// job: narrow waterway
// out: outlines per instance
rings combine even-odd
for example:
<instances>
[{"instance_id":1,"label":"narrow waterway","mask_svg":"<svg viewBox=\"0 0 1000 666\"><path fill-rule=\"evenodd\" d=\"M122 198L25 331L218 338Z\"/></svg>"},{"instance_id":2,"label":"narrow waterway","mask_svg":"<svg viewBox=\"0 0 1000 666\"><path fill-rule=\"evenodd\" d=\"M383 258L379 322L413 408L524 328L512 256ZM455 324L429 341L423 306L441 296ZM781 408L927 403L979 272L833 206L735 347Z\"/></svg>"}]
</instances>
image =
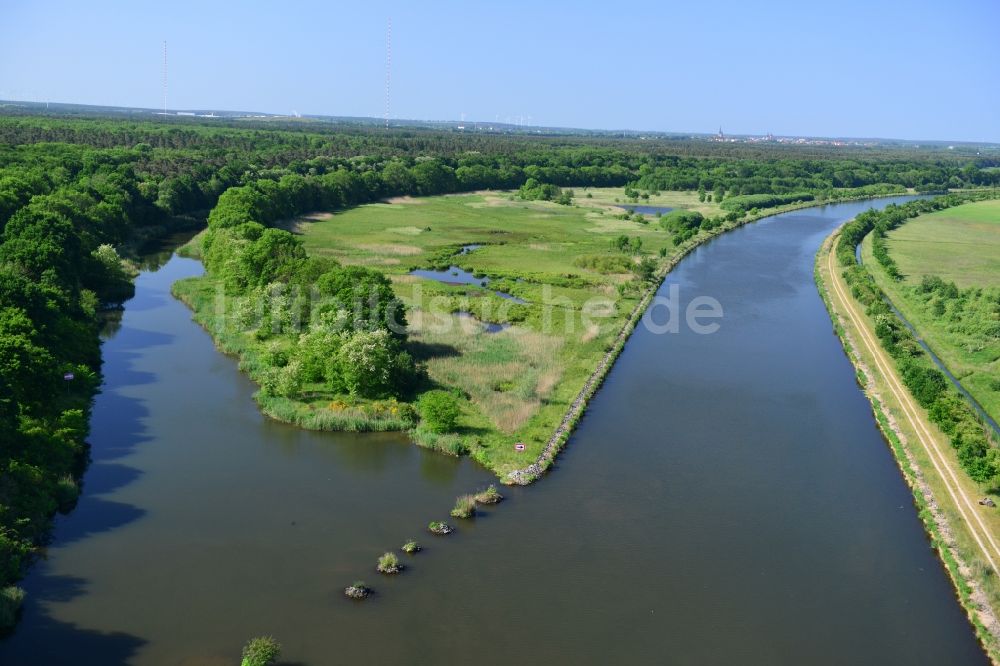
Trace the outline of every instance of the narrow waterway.
<instances>
[{"instance_id":1,"label":"narrow waterway","mask_svg":"<svg viewBox=\"0 0 1000 666\"><path fill-rule=\"evenodd\" d=\"M199 272L198 263L178 257L141 275L122 319L105 344L105 385L94 412L93 459L78 509L58 519L51 546L24 583L29 595L20 627L0 645L0 664L200 665L237 663L240 646L252 635L273 634L284 645L284 663L314 666L342 663L385 664L978 664L986 661L918 522L910 496L878 431L813 283L813 257L820 243L840 222L883 200L791 212L738 229L694 251L672 272L660 293L678 284L683 304L696 296L713 296L725 309L719 332L700 336L682 325L679 333L657 335L639 327L550 475L534 486L503 490L509 499L449 537L433 538L422 530L429 520L445 517L455 495L491 481L474 463L424 452L397 435L310 433L267 421L254 408L251 385L168 293L173 280ZM413 535L427 545L402 576L387 580L374 573L375 557ZM375 585L378 595L359 605L341 597L342 587L359 577Z\"/></svg>"}]
</instances>

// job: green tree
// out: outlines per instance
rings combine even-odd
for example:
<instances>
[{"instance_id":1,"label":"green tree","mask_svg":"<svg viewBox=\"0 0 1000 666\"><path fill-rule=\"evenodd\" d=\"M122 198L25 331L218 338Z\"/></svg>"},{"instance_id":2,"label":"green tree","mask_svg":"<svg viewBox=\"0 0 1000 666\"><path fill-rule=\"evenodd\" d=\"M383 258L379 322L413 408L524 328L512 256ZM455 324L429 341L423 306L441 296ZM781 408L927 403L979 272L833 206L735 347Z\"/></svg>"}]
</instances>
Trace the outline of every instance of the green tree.
<instances>
[{"instance_id":1,"label":"green tree","mask_svg":"<svg viewBox=\"0 0 1000 666\"><path fill-rule=\"evenodd\" d=\"M243 647L242 654L241 666L269 666L274 665L280 655L281 645L272 637L269 636L265 637L254 637Z\"/></svg>"},{"instance_id":2,"label":"green tree","mask_svg":"<svg viewBox=\"0 0 1000 666\"><path fill-rule=\"evenodd\" d=\"M368 398L380 398L392 393L395 367L398 355L396 343L386 330L381 329L373 331L359 331L352 334L344 341L337 353L337 357L344 385L349 393L354 396Z\"/></svg>"},{"instance_id":3,"label":"green tree","mask_svg":"<svg viewBox=\"0 0 1000 666\"><path fill-rule=\"evenodd\" d=\"M425 428L436 433L454 432L461 411L457 397L451 392L440 390L433 390L425 393L418 400L418 411Z\"/></svg>"}]
</instances>

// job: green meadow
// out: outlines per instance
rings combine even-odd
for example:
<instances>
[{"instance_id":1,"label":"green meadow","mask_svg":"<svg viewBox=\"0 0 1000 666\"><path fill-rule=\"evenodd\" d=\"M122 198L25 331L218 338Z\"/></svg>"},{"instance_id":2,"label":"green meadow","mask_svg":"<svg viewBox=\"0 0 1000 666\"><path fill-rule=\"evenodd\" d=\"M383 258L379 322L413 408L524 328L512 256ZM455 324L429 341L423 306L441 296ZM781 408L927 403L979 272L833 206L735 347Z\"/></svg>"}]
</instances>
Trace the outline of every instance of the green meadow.
<instances>
[{"instance_id":1,"label":"green meadow","mask_svg":"<svg viewBox=\"0 0 1000 666\"><path fill-rule=\"evenodd\" d=\"M483 193L414 199L406 198L298 218L286 226L300 235L308 254L333 258L342 263L376 267L391 276L397 295L407 304L411 353L426 364L431 381L443 388L457 390L463 401L457 432L443 435L416 432L417 442L449 453L468 453L501 476L534 460L639 301L647 285L631 270L643 256L664 263L674 250L671 233L662 229L654 216L626 218L606 195L599 201L589 200L578 190L577 205L567 206L541 201L524 201L509 193ZM445 283L408 274L415 268L446 268L452 264L489 280L488 285ZM642 240L639 252L624 252L611 246L614 239L621 236ZM495 295L495 290L516 296L522 304ZM486 323L506 324L501 331L489 332ZM481 246L466 253L460 250L465 245ZM525 443L525 451L515 451L515 443Z\"/></svg>"},{"instance_id":2,"label":"green meadow","mask_svg":"<svg viewBox=\"0 0 1000 666\"><path fill-rule=\"evenodd\" d=\"M923 275L935 275L955 283L959 288L1000 286L1000 200L989 200L955 207L916 217L887 234L888 249L904 277L904 283L910 285L919 283Z\"/></svg>"},{"instance_id":3,"label":"green meadow","mask_svg":"<svg viewBox=\"0 0 1000 666\"><path fill-rule=\"evenodd\" d=\"M892 280L873 257L870 236L865 238L862 247L863 258L879 285L956 377L994 419L1000 421L1000 267L1000 201L990 200L966 204L915 217L887 234L887 246L903 277L901 281ZM924 279L929 276L938 276L944 282L932 290Z\"/></svg>"}]
</instances>

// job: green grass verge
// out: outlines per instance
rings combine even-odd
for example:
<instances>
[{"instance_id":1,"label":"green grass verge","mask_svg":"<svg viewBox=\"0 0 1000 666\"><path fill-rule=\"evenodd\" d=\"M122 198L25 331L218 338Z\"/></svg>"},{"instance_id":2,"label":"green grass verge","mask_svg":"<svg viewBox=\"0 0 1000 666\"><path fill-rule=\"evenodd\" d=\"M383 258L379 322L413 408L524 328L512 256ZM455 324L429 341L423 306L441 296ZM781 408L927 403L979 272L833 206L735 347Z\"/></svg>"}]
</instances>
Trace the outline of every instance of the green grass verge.
<instances>
[{"instance_id":1,"label":"green grass verge","mask_svg":"<svg viewBox=\"0 0 1000 666\"><path fill-rule=\"evenodd\" d=\"M904 277L902 281L893 280L874 258L870 235L862 244L862 257L865 265L877 284L917 330L928 345L983 408L996 421L1000 422L1000 339L988 331L990 316L996 321L997 311L989 312L991 297L1000 296L1000 199L965 204L912 218L887 234L888 250ZM947 303L921 293L919 286L924 275L936 275L957 285L964 293ZM972 312L977 308L984 312Z\"/></svg>"}]
</instances>

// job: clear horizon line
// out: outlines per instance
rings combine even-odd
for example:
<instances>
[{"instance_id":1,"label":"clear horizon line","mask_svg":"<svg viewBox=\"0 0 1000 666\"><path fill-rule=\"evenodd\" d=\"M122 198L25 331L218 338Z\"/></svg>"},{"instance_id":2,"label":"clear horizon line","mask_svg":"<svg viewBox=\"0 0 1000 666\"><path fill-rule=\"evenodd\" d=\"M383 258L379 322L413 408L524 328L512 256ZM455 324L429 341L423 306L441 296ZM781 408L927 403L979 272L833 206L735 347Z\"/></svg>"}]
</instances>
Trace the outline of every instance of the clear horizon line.
<instances>
[{"instance_id":1,"label":"clear horizon line","mask_svg":"<svg viewBox=\"0 0 1000 666\"><path fill-rule=\"evenodd\" d=\"M717 133L710 131L583 127L565 125L521 125L516 122L419 118L390 117L389 121L424 123L450 123L467 125L500 125L524 129L559 130L563 131L643 134L713 136ZM756 137L770 134L777 138L897 142L918 144L929 143L1000 146L1000 141L959 139L915 138L894 137L805 134L788 134L766 131L761 133L735 132L727 135L734 137ZM347 118L358 119L380 123L385 121L383 117L369 115L338 115L327 113L299 113L294 111L282 113L269 111L226 109L219 107L192 107L174 108L166 107L167 115L171 112L209 111L214 113L260 115L293 118ZM42 105L55 104L59 105L145 111L155 115L163 115L163 107L130 106L60 101L48 99L44 101L35 100L0 99L0 103L8 103Z\"/></svg>"}]
</instances>

